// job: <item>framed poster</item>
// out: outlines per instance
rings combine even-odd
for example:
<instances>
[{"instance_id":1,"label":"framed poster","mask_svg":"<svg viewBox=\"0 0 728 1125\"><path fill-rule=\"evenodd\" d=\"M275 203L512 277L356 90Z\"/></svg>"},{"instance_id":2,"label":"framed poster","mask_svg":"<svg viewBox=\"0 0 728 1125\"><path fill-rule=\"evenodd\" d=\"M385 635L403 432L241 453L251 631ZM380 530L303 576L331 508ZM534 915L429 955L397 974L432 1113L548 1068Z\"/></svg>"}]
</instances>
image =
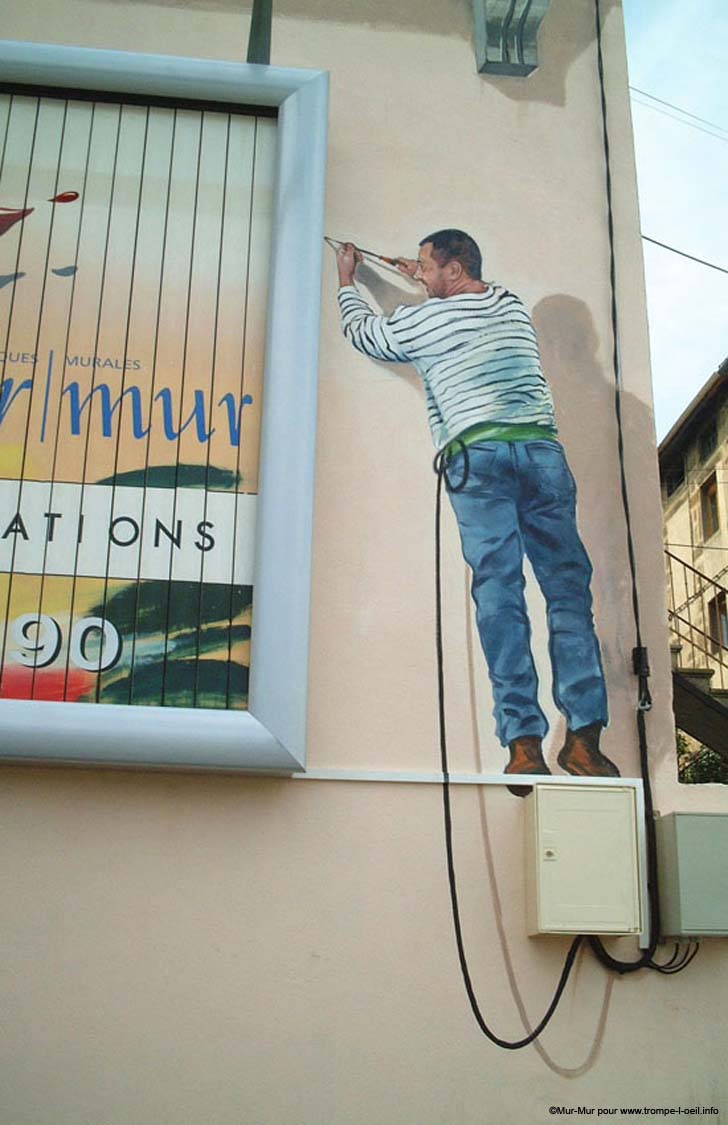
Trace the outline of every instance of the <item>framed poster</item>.
<instances>
[{"instance_id":1,"label":"framed poster","mask_svg":"<svg viewBox=\"0 0 728 1125\"><path fill-rule=\"evenodd\" d=\"M7 758L259 770L299 769L304 765L313 454L327 83L321 73L6 42L0 112L0 751Z\"/></svg>"}]
</instances>

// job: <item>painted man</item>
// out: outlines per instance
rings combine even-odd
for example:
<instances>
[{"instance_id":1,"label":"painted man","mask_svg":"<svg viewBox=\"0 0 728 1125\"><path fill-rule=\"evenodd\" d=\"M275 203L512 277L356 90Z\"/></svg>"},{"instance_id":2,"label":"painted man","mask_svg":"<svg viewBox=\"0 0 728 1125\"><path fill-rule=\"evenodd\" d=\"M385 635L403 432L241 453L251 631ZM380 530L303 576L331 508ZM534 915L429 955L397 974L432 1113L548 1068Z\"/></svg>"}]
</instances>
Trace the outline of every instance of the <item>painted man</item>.
<instances>
[{"instance_id":1,"label":"painted man","mask_svg":"<svg viewBox=\"0 0 728 1125\"><path fill-rule=\"evenodd\" d=\"M573 776L619 776L616 766L599 751L600 734L608 719L606 692L598 642L594 630L590 584L592 568L576 527L574 482L556 435L552 396L541 368L535 330L522 302L505 288L482 281L482 258L476 242L461 230L441 230L421 240L417 260L397 259L398 269L423 284L428 297L425 303L399 306L391 316L377 315L356 289L353 276L362 255L348 242L337 253L340 287L338 295L344 334L358 350L375 360L412 363L424 383L428 417L435 445L450 457L451 501L459 528L464 556L470 567L478 630L492 685L497 737L510 753L506 774L549 774L541 749L548 723L538 701L538 682L530 645L531 628L524 596L523 557L527 555L546 602L554 702L568 722L565 742L558 756L558 765ZM455 479L468 463L465 487L456 492ZM521 796L528 789L513 787Z\"/></svg>"}]
</instances>

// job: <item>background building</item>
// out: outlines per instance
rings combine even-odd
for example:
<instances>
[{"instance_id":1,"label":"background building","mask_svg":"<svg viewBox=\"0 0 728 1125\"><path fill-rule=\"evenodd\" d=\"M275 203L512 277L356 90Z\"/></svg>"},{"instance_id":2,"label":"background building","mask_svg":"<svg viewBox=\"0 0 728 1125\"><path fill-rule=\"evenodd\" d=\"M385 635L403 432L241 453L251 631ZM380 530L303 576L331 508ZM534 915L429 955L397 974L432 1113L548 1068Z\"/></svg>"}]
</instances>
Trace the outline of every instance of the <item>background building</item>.
<instances>
[{"instance_id":1,"label":"background building","mask_svg":"<svg viewBox=\"0 0 728 1125\"><path fill-rule=\"evenodd\" d=\"M664 518L669 610L674 663L676 717L679 727L719 752L728 753L728 710L724 709L728 693L728 611L725 594L728 572L728 495L726 491L728 455L728 362L723 363L673 426L659 447Z\"/></svg>"}]
</instances>

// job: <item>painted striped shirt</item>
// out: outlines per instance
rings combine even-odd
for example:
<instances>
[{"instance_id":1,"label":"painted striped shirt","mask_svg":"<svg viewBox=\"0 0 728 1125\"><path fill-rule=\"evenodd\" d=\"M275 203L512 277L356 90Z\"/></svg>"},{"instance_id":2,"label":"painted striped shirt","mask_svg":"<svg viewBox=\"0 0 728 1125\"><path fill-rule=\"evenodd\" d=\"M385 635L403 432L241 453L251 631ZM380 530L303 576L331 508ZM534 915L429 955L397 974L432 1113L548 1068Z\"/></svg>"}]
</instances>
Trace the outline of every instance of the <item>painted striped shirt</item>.
<instances>
[{"instance_id":1,"label":"painted striped shirt","mask_svg":"<svg viewBox=\"0 0 728 1125\"><path fill-rule=\"evenodd\" d=\"M483 293L467 293L445 298L432 298L419 305L399 306L391 316L377 315L354 286L341 287L338 296L344 334L359 351L376 360L412 363L424 382L429 423L434 443L438 449L470 427L481 423L522 424L555 428L553 400L541 367L536 335L530 318L520 299L503 287L491 285Z\"/></svg>"}]
</instances>

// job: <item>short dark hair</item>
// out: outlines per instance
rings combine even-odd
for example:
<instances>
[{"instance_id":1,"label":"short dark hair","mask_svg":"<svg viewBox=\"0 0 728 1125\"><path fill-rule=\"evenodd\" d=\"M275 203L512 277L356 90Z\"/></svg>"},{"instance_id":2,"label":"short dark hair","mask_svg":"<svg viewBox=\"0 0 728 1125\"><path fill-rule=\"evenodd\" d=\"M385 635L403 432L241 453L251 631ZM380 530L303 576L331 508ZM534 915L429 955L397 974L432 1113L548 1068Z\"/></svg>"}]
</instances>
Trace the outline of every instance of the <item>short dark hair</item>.
<instances>
[{"instance_id":1,"label":"short dark hair","mask_svg":"<svg viewBox=\"0 0 728 1125\"><path fill-rule=\"evenodd\" d=\"M457 260L471 279L478 281L482 279L482 257L480 249L472 237L463 231L455 229L443 229L429 235L419 243L420 248L428 243L432 243L432 255L440 266L445 266L449 261Z\"/></svg>"}]
</instances>

